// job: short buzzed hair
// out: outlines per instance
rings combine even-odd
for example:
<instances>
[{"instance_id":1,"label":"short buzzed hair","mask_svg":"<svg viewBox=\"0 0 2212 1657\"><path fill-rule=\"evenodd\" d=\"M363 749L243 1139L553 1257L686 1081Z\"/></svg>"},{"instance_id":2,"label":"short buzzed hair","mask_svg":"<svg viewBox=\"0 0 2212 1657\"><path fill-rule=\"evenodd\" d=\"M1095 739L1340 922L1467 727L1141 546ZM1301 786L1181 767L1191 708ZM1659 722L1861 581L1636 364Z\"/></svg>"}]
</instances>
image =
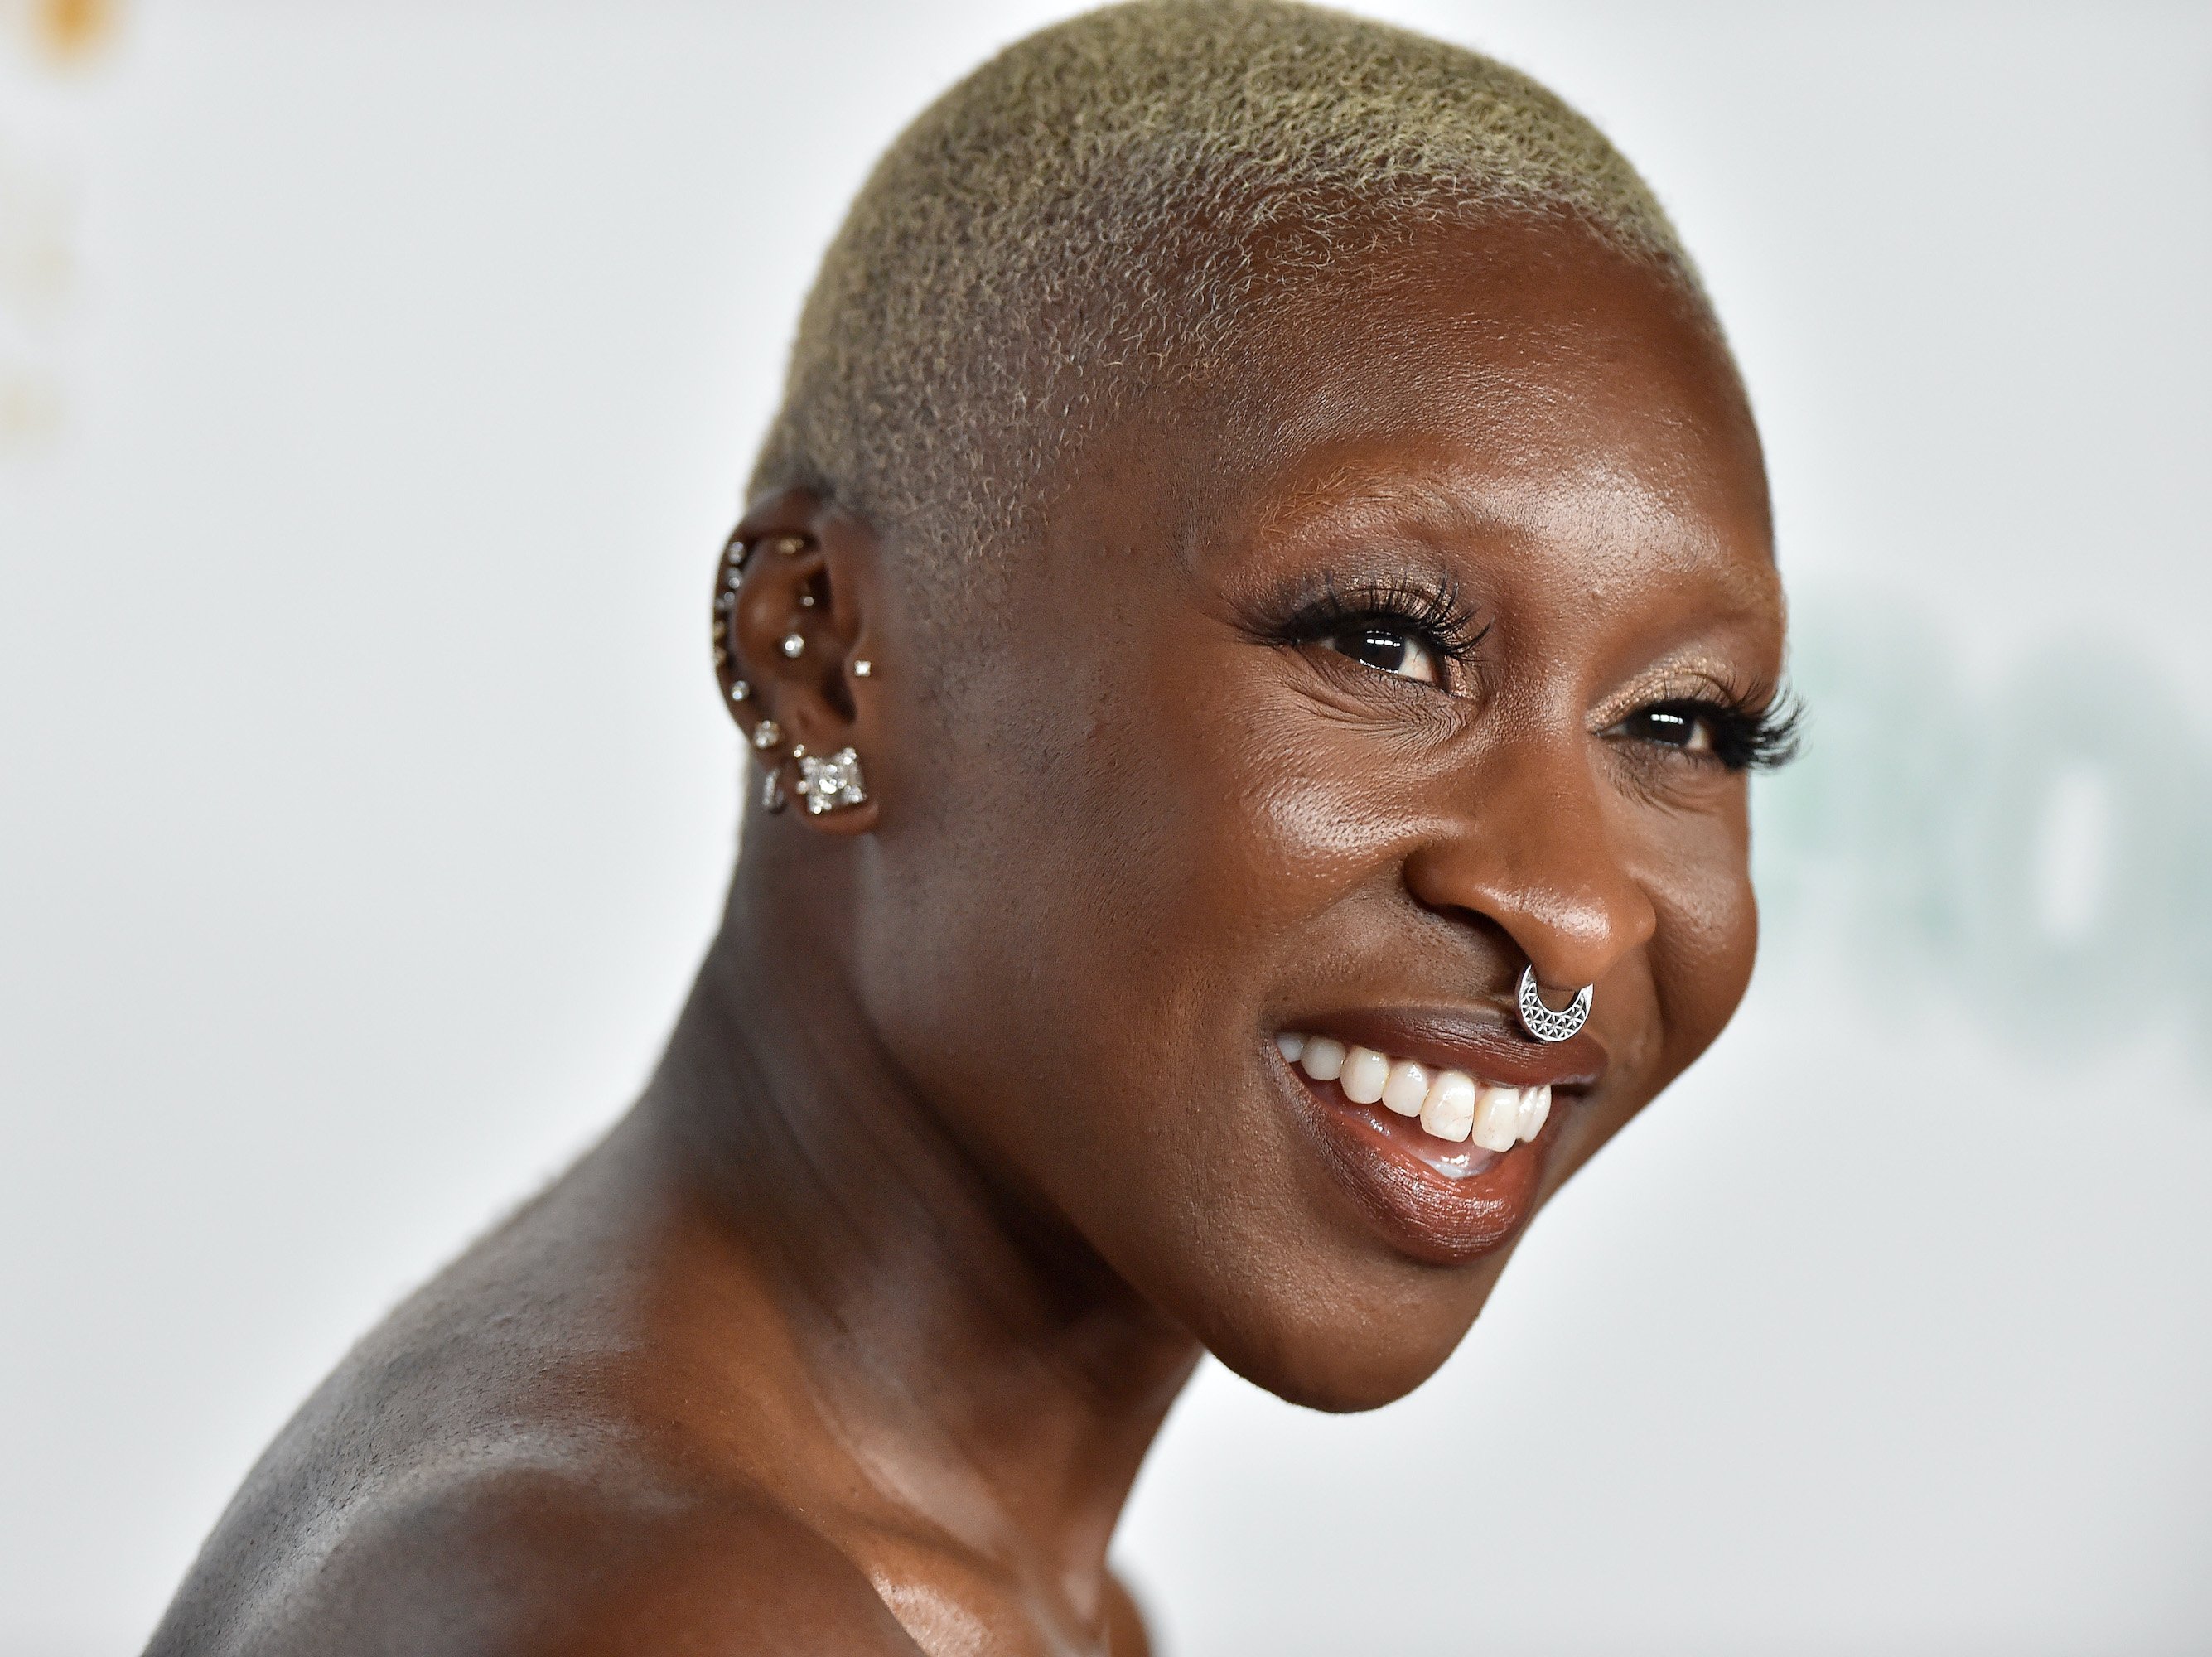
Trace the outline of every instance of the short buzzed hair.
<instances>
[{"instance_id":1,"label":"short buzzed hair","mask_svg":"<svg viewBox=\"0 0 2212 1657\"><path fill-rule=\"evenodd\" d=\"M1534 81L1477 52L1362 18L1280 0L1136 0L1079 16L1026 37L972 72L918 116L878 161L830 247L801 316L781 407L763 443L750 493L807 487L867 519L946 574L1022 524L1024 496L1084 433L1149 391L1206 371L1285 290L1322 282L1359 254L1407 240L1425 226L1510 214L1571 220L1670 281L1705 311L1698 280L1659 204L1638 173L1590 122Z\"/></svg>"}]
</instances>

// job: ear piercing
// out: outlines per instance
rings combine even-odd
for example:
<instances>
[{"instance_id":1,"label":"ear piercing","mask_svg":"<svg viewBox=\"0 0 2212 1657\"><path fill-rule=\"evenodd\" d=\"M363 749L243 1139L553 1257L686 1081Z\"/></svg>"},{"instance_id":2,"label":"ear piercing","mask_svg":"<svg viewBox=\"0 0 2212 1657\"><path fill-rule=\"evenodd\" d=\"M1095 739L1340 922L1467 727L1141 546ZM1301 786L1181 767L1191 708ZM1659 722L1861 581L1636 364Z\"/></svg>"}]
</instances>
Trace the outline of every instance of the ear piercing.
<instances>
[{"instance_id":1,"label":"ear piercing","mask_svg":"<svg viewBox=\"0 0 2212 1657\"><path fill-rule=\"evenodd\" d=\"M794 791L805 798L810 816L860 805L869 798L859 754L849 745L826 757L809 753L804 744L794 744L787 758L801 773ZM744 570L756 543L733 537L724 547L725 568L714 598L711 634L716 669L726 668L732 660L735 608ZM781 762L765 758L783 742L783 732L776 719L762 716L747 737L751 747L764 756L766 768L757 800L762 811L773 815L787 809L787 798L781 779ZM795 556L807 550L809 540L804 534L783 533L768 538L768 544L781 556ZM778 651L786 660L796 660L805 652L808 641L796 627L778 640ZM744 704L752 700L752 687L743 678L733 680L727 693L732 704ZM850 665L854 678L872 677L873 663L863 658ZM801 592L798 602L802 610L818 607L813 592Z\"/></svg>"},{"instance_id":2,"label":"ear piercing","mask_svg":"<svg viewBox=\"0 0 2212 1657\"><path fill-rule=\"evenodd\" d=\"M1532 963L1525 967L1518 985L1517 1010L1519 1019L1528 1034L1540 1042L1550 1043L1568 1040L1583 1028L1590 1011L1595 985L1586 985L1578 990L1568 1008L1554 1011L1541 1000Z\"/></svg>"},{"instance_id":3,"label":"ear piercing","mask_svg":"<svg viewBox=\"0 0 2212 1657\"><path fill-rule=\"evenodd\" d=\"M810 816L861 804L868 798L857 750L848 745L827 758L801 752L798 760L803 774L795 789L805 798Z\"/></svg>"},{"instance_id":4,"label":"ear piercing","mask_svg":"<svg viewBox=\"0 0 2212 1657\"><path fill-rule=\"evenodd\" d=\"M807 544L807 537L800 534L787 533L775 536L770 543L777 552L785 555L794 555L805 550ZM726 544L726 554L736 565L741 568L750 556L754 543L743 538L733 536Z\"/></svg>"}]
</instances>

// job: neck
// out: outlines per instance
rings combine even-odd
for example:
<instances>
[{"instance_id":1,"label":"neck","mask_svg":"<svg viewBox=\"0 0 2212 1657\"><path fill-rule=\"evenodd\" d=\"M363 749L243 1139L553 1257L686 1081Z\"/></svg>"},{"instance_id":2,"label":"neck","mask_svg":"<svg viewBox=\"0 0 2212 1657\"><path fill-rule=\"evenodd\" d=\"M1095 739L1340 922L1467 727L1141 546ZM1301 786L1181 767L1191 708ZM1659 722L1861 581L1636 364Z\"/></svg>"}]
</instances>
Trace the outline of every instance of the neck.
<instances>
[{"instance_id":1,"label":"neck","mask_svg":"<svg viewBox=\"0 0 2212 1657\"><path fill-rule=\"evenodd\" d=\"M1103 1590L1106 1547L1141 1460L1199 1355L1195 1342L1143 1300L1065 1225L965 1146L882 1048L820 924L843 909L826 869L757 843L748 847L722 927L641 1110L678 1150L677 1168L721 1219L745 1270L760 1278L820 1412L877 1490L915 1524L1020 1575L1085 1616Z\"/></svg>"}]
</instances>

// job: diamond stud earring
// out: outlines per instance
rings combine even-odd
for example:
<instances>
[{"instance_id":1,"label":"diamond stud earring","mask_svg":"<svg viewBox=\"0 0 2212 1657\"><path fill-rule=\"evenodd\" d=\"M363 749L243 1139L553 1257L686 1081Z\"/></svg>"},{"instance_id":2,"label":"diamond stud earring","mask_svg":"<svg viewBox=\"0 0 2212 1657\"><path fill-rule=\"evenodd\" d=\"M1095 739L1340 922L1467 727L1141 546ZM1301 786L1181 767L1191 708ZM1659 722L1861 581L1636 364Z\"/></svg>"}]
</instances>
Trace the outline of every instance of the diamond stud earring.
<instances>
[{"instance_id":1,"label":"diamond stud earring","mask_svg":"<svg viewBox=\"0 0 2212 1657\"><path fill-rule=\"evenodd\" d=\"M855 677L864 678L872 677L872 662L866 659L859 659L853 663L852 672Z\"/></svg>"},{"instance_id":2,"label":"diamond stud earring","mask_svg":"<svg viewBox=\"0 0 2212 1657\"><path fill-rule=\"evenodd\" d=\"M751 744L757 750L764 750L775 747L781 738L781 728L774 719L763 718L755 727L750 737Z\"/></svg>"},{"instance_id":3,"label":"diamond stud earring","mask_svg":"<svg viewBox=\"0 0 2212 1657\"><path fill-rule=\"evenodd\" d=\"M863 804L867 798L860 759L855 750L848 745L827 758L806 754L799 762L803 774L795 789L805 800L808 815L818 815Z\"/></svg>"},{"instance_id":4,"label":"diamond stud earring","mask_svg":"<svg viewBox=\"0 0 2212 1657\"><path fill-rule=\"evenodd\" d=\"M800 634L794 631L785 635L781 641L780 647L782 654L787 659L795 659L803 653L805 647L805 640Z\"/></svg>"}]
</instances>

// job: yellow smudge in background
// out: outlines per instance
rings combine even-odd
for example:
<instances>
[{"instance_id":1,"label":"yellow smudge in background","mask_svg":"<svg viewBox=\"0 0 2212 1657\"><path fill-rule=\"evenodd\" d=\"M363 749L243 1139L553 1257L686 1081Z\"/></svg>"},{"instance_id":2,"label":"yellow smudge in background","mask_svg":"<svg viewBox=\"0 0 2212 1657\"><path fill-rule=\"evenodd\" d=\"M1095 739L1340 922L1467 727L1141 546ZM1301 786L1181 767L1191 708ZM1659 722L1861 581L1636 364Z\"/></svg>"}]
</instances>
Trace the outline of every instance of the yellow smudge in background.
<instances>
[{"instance_id":1,"label":"yellow smudge in background","mask_svg":"<svg viewBox=\"0 0 2212 1657\"><path fill-rule=\"evenodd\" d=\"M94 56L110 42L118 32L122 8L119 0L16 0L27 14L28 34L34 46L47 58L66 64L80 63Z\"/></svg>"},{"instance_id":2,"label":"yellow smudge in background","mask_svg":"<svg viewBox=\"0 0 2212 1657\"><path fill-rule=\"evenodd\" d=\"M61 106L40 97L0 100L0 457L51 447L68 422L70 342L66 323L78 283L77 203L68 108L78 97L75 72L103 58L122 31L125 0L0 0L0 70L15 77L23 90L44 78L63 91Z\"/></svg>"}]
</instances>

